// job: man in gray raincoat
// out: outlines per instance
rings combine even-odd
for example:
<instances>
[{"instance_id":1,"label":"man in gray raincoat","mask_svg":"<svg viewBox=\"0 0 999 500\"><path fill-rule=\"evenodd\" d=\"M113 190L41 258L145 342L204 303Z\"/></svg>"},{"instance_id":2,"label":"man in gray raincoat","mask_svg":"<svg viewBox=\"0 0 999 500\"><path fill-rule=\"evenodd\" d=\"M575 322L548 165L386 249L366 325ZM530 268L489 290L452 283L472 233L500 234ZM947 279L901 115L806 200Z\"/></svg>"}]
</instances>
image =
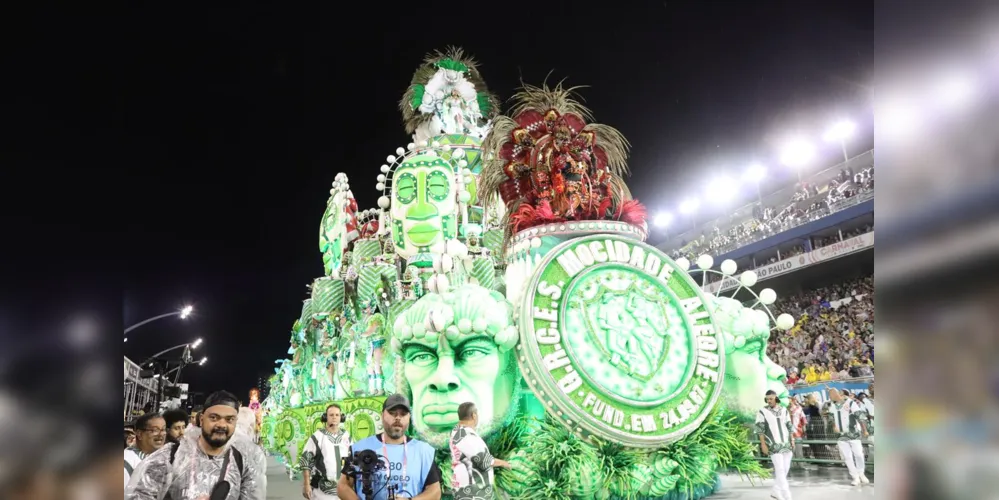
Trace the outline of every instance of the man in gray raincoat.
<instances>
[{"instance_id":1,"label":"man in gray raincoat","mask_svg":"<svg viewBox=\"0 0 999 500\"><path fill-rule=\"evenodd\" d=\"M264 500L266 496L266 459L262 450L245 438L233 438L240 404L232 393L220 391L209 395L200 416L200 426L188 429L178 444L170 444L146 457L134 471L124 496L128 500Z\"/></svg>"}]
</instances>

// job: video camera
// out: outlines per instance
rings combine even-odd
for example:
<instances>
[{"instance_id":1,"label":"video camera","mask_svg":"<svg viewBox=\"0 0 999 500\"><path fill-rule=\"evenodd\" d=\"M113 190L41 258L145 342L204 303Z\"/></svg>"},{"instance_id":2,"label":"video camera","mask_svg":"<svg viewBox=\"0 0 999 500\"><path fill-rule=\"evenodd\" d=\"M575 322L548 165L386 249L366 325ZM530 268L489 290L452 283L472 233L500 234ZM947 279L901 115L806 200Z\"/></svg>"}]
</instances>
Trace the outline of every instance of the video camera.
<instances>
[{"instance_id":1,"label":"video camera","mask_svg":"<svg viewBox=\"0 0 999 500\"><path fill-rule=\"evenodd\" d=\"M386 470L387 466L375 451L371 450L364 450L355 453L344 458L346 465L352 468L355 472L355 477L359 475L362 487L362 492L366 498L372 498L374 494L373 487L373 482L375 473ZM393 491L389 491L389 499L392 500L394 497Z\"/></svg>"}]
</instances>

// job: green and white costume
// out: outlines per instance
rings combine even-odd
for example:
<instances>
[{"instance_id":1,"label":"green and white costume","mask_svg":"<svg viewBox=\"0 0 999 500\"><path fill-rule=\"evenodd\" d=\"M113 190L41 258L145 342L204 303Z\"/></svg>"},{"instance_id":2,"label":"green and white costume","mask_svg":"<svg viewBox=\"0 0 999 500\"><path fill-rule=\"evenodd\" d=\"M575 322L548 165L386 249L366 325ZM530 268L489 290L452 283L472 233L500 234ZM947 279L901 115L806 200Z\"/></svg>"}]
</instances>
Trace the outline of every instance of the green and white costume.
<instances>
[{"instance_id":1,"label":"green and white costume","mask_svg":"<svg viewBox=\"0 0 999 500\"><path fill-rule=\"evenodd\" d=\"M862 432L867 419L866 412L861 404L848 399L843 399L838 402L834 402L831 413L838 434L837 443L841 456L855 482L863 479L865 467L865 458L861 438Z\"/></svg>"},{"instance_id":2,"label":"green and white costume","mask_svg":"<svg viewBox=\"0 0 999 500\"><path fill-rule=\"evenodd\" d=\"M774 483L772 497L784 500L791 500L791 495L787 478L793 454L793 448L791 442L793 438L793 426L789 411L779 404L774 407L766 406L757 413L755 424L755 431L758 436L763 436L774 468Z\"/></svg>"}]
</instances>

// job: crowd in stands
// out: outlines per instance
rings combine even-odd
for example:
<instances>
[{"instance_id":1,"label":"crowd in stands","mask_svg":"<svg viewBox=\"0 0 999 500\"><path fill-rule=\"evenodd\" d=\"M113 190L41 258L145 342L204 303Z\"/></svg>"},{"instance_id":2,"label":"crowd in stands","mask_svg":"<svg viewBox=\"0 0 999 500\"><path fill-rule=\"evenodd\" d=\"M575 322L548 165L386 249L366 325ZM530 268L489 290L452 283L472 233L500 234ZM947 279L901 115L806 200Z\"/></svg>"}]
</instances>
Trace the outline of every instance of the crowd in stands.
<instances>
[{"instance_id":1,"label":"crowd in stands","mask_svg":"<svg viewBox=\"0 0 999 500\"><path fill-rule=\"evenodd\" d=\"M791 314L797 318L796 325L789 331L775 336L768 345L768 354L772 360L788 371L788 385L811 383L859 377L873 376L874 358L874 296L873 277L867 277L785 298L777 303L775 311Z\"/></svg>"},{"instance_id":2,"label":"crowd in stands","mask_svg":"<svg viewBox=\"0 0 999 500\"><path fill-rule=\"evenodd\" d=\"M843 201L874 190L874 166L854 174L852 168L846 168L840 171L839 175L824 186L815 186L805 182L799 183L791 197L786 203L764 207L758 203L754 208L751 217L742 221L731 221L731 226L723 232L716 223L709 233L705 232L693 241L683 243L682 247L672 250L673 259L685 257L692 261L702 254L718 255L739 247L755 242L805 223L817 220L841 208Z\"/></svg>"}]
</instances>

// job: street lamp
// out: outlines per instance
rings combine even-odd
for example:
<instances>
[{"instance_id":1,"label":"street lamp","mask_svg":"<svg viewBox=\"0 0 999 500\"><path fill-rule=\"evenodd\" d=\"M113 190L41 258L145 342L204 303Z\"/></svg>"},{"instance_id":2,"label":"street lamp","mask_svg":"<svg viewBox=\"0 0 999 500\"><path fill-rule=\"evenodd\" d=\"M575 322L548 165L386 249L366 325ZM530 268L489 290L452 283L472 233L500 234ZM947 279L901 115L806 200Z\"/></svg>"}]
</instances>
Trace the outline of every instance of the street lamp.
<instances>
[{"instance_id":1,"label":"street lamp","mask_svg":"<svg viewBox=\"0 0 999 500\"><path fill-rule=\"evenodd\" d=\"M781 163L795 169L800 184L802 179L800 169L814 157L814 150L811 144L803 140L796 139L787 143L781 153L780 159Z\"/></svg>"},{"instance_id":2,"label":"street lamp","mask_svg":"<svg viewBox=\"0 0 999 500\"><path fill-rule=\"evenodd\" d=\"M178 316L182 319L188 318L193 312L193 306L187 305L181 309L149 318L133 325L124 330L124 334L126 335L131 331L141 326L154 321L172 316Z\"/></svg>"},{"instance_id":3,"label":"street lamp","mask_svg":"<svg viewBox=\"0 0 999 500\"><path fill-rule=\"evenodd\" d=\"M755 163L748 167L743 175L744 180L755 184L758 196L759 203L762 208L762 197L760 187L760 183L766 174L766 169L761 164Z\"/></svg>"},{"instance_id":4,"label":"street lamp","mask_svg":"<svg viewBox=\"0 0 999 500\"><path fill-rule=\"evenodd\" d=\"M853 122L847 120L843 120L836 123L828 130L824 136L824 138L827 142L834 143L838 142L841 146L845 162L849 160L849 158L845 144L846 140L853 135L856 127Z\"/></svg>"}]
</instances>

